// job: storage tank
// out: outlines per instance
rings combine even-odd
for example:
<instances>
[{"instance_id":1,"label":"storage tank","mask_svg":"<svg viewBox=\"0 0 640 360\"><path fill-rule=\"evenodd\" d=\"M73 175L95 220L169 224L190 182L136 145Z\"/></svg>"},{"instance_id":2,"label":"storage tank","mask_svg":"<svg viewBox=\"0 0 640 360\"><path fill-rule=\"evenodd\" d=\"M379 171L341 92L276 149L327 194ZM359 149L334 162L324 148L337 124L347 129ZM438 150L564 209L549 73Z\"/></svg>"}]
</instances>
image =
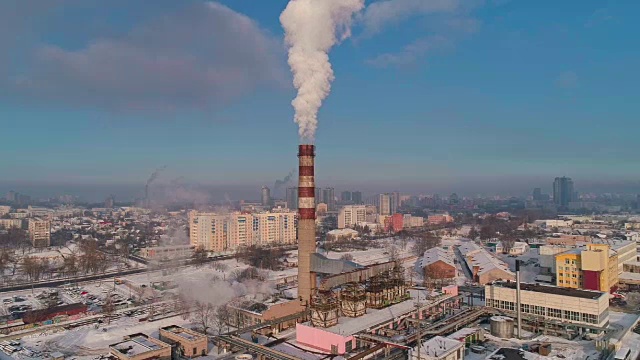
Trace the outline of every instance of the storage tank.
<instances>
[{"instance_id":1,"label":"storage tank","mask_svg":"<svg viewBox=\"0 0 640 360\"><path fill-rule=\"evenodd\" d=\"M494 316L490 318L490 329L491 335L501 338L505 338L506 339L514 337L514 320L508 317L502 316Z\"/></svg>"}]
</instances>

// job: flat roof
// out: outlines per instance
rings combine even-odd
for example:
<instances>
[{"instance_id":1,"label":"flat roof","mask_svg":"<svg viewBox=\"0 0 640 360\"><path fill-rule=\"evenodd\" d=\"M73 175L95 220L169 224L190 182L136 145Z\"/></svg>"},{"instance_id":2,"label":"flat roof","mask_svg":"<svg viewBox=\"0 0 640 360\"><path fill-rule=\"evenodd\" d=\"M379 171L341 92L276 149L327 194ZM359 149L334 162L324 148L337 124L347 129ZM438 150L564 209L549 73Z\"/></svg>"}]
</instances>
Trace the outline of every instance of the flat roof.
<instances>
[{"instance_id":1,"label":"flat roof","mask_svg":"<svg viewBox=\"0 0 640 360\"><path fill-rule=\"evenodd\" d=\"M142 335L135 335L128 340L115 344L111 345L112 348L129 357L133 357L140 354L152 351L158 350L164 347L164 346L152 341L148 338Z\"/></svg>"},{"instance_id":2,"label":"flat roof","mask_svg":"<svg viewBox=\"0 0 640 360\"><path fill-rule=\"evenodd\" d=\"M575 297L596 300L607 293L597 291L577 289L559 287L555 286L526 283L521 283L521 290L564 296ZM506 288L516 289L516 282L495 282L490 285Z\"/></svg>"},{"instance_id":3,"label":"flat roof","mask_svg":"<svg viewBox=\"0 0 640 360\"><path fill-rule=\"evenodd\" d=\"M447 355L452 352L459 348L464 346L464 343L450 338L446 338L441 336L436 336L422 343L421 353L427 356L432 357L442 357L443 355Z\"/></svg>"},{"instance_id":4,"label":"flat roof","mask_svg":"<svg viewBox=\"0 0 640 360\"><path fill-rule=\"evenodd\" d=\"M178 336L190 341L195 340L199 337L203 337L206 335L202 334L198 334L188 329L175 325L171 325L163 328L161 329L164 330L168 332L170 332Z\"/></svg>"}]
</instances>

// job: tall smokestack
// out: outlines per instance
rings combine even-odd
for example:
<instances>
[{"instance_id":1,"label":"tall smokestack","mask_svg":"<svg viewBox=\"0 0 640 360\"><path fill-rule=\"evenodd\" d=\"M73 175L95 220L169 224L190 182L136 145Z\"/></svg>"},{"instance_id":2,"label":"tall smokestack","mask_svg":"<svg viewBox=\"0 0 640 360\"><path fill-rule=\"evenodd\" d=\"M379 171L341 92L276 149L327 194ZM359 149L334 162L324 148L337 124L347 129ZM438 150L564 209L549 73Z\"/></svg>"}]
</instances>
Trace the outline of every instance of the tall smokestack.
<instances>
[{"instance_id":1,"label":"tall smokestack","mask_svg":"<svg viewBox=\"0 0 640 360\"><path fill-rule=\"evenodd\" d=\"M312 289L315 288L315 279L312 277L310 259L312 254L316 252L315 213L315 186L314 169L315 149L315 145L299 145L299 150L298 154L299 160L298 208L299 217L298 222L298 296L303 304L308 304L311 298Z\"/></svg>"}]
</instances>

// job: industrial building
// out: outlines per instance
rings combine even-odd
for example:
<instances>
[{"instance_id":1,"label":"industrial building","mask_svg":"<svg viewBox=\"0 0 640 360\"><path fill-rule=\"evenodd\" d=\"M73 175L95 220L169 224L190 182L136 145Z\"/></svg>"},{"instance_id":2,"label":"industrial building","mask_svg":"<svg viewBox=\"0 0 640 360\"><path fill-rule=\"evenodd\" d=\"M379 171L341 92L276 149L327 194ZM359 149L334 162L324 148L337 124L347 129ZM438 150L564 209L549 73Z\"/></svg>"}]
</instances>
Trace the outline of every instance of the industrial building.
<instances>
[{"instance_id":1,"label":"industrial building","mask_svg":"<svg viewBox=\"0 0 640 360\"><path fill-rule=\"evenodd\" d=\"M141 333L130 335L125 337L123 341L109 346L111 356L121 360L149 360L153 359L164 360L168 360L172 358L172 349L171 345Z\"/></svg>"},{"instance_id":2,"label":"industrial building","mask_svg":"<svg viewBox=\"0 0 640 360\"><path fill-rule=\"evenodd\" d=\"M140 256L146 259L153 260L170 260L190 258L194 252L194 245L169 245L165 246L140 248Z\"/></svg>"},{"instance_id":3,"label":"industrial building","mask_svg":"<svg viewBox=\"0 0 640 360\"><path fill-rule=\"evenodd\" d=\"M425 291L408 290L405 296L400 297L395 304L391 301L379 301L379 293L372 296L367 292L372 290L369 286L353 288L348 286L338 295L328 299L321 304L316 304L316 316L312 315L311 322L296 324L296 339L298 343L323 351L335 354L344 354L360 348L367 343L384 343L403 329L407 329L409 321L416 320L431 323L447 314L453 313L455 309L460 309L461 299L457 292L457 287L454 291L427 298ZM355 287L359 284L350 284ZM394 293L382 291L387 294Z\"/></svg>"},{"instance_id":4,"label":"industrial building","mask_svg":"<svg viewBox=\"0 0 640 360\"><path fill-rule=\"evenodd\" d=\"M208 352L208 338L206 335L175 325L159 328L159 337L161 341L174 346L174 353L182 357L187 357L191 358L201 356L206 356Z\"/></svg>"},{"instance_id":5,"label":"industrial building","mask_svg":"<svg viewBox=\"0 0 640 360\"><path fill-rule=\"evenodd\" d=\"M453 222L454 218L448 214L441 214L439 215L432 215L428 216L427 221L428 225L441 225Z\"/></svg>"},{"instance_id":6,"label":"industrial building","mask_svg":"<svg viewBox=\"0 0 640 360\"><path fill-rule=\"evenodd\" d=\"M420 262L420 266L424 275L425 280L436 281L441 283L449 279L454 279L457 275L457 270L454 259L454 254L440 247L435 247L425 251L425 252Z\"/></svg>"},{"instance_id":7,"label":"industrial building","mask_svg":"<svg viewBox=\"0 0 640 360\"><path fill-rule=\"evenodd\" d=\"M581 333L599 333L605 330L609 324L609 293L597 291L572 289L546 285L522 283L520 296L522 316L525 321L523 329L535 332L541 332L563 336L571 334L577 335ZM492 308L512 317L516 314L517 293L515 282L498 281L485 285L485 303L487 307Z\"/></svg>"},{"instance_id":8,"label":"industrial building","mask_svg":"<svg viewBox=\"0 0 640 360\"><path fill-rule=\"evenodd\" d=\"M409 357L410 360L464 360L465 347L463 342L457 341L447 337L436 336L411 349Z\"/></svg>"},{"instance_id":9,"label":"industrial building","mask_svg":"<svg viewBox=\"0 0 640 360\"><path fill-rule=\"evenodd\" d=\"M465 260L465 265L473 276L474 281L482 285L498 280L515 280L515 274L510 270L508 265L479 245L472 242L466 242L458 246L457 250Z\"/></svg>"},{"instance_id":10,"label":"industrial building","mask_svg":"<svg viewBox=\"0 0 640 360\"><path fill-rule=\"evenodd\" d=\"M498 241L495 246L496 253L499 253L513 255L520 255L524 254L529 251L529 244L522 242L514 242L511 247L505 247L501 241Z\"/></svg>"},{"instance_id":11,"label":"industrial building","mask_svg":"<svg viewBox=\"0 0 640 360\"><path fill-rule=\"evenodd\" d=\"M192 210L189 214L190 240L191 245L213 252L232 251L240 247L255 245L290 244L296 243L296 212L237 213L226 214L210 213L204 213Z\"/></svg>"},{"instance_id":12,"label":"industrial building","mask_svg":"<svg viewBox=\"0 0 640 360\"><path fill-rule=\"evenodd\" d=\"M28 226L29 236L33 247L49 247L51 238L51 221L38 218L30 218L28 222Z\"/></svg>"}]
</instances>

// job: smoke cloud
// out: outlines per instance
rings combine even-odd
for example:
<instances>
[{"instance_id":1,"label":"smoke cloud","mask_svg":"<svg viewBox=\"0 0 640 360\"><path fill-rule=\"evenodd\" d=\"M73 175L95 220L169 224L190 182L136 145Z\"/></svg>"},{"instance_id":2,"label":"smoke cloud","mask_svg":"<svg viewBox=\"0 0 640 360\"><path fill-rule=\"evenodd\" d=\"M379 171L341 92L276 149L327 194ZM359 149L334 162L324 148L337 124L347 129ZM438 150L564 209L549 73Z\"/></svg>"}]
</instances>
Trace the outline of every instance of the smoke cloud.
<instances>
[{"instance_id":1,"label":"smoke cloud","mask_svg":"<svg viewBox=\"0 0 640 360\"><path fill-rule=\"evenodd\" d=\"M285 41L289 47L288 62L294 77L294 85L298 92L297 96L292 102L295 112L294 120L299 126L299 134L302 140L313 142L317 125L317 115L323 101L329 94L334 75L329 58L328 53L335 44L348 38L351 34L350 29L353 15L364 8L364 0L291 0L279 18L285 32Z\"/></svg>"},{"instance_id":2,"label":"smoke cloud","mask_svg":"<svg viewBox=\"0 0 640 360\"><path fill-rule=\"evenodd\" d=\"M284 178L281 181L280 179L275 181L274 188L274 193L278 190L283 186L290 182L293 177L295 173L295 169L292 169L288 175Z\"/></svg>"},{"instance_id":3,"label":"smoke cloud","mask_svg":"<svg viewBox=\"0 0 640 360\"><path fill-rule=\"evenodd\" d=\"M160 168L156 169L151 175L147 181L146 184L146 186L148 186L156 180L162 171L166 169L167 166L165 165Z\"/></svg>"}]
</instances>

